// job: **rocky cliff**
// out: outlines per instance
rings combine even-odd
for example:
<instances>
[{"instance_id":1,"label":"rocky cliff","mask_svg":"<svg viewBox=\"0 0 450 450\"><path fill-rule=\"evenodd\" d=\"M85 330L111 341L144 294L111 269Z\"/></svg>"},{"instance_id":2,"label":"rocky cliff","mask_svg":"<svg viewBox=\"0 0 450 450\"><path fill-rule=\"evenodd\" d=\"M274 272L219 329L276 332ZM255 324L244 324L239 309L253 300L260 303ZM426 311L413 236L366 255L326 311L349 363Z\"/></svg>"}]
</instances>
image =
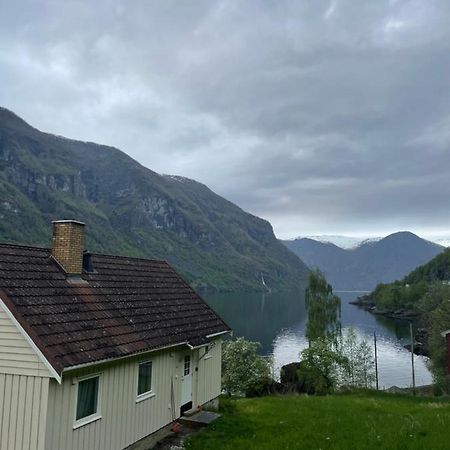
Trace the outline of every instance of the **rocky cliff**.
<instances>
[{"instance_id":1,"label":"rocky cliff","mask_svg":"<svg viewBox=\"0 0 450 450\"><path fill-rule=\"evenodd\" d=\"M291 253L275 238L271 225L266 221L245 212L198 182L182 177L160 175L144 167L118 149L87 142L76 141L44 133L32 127L8 110L0 108L0 240L5 241L48 246L50 242L50 221L56 219L73 218L87 222L88 248L94 251L165 259L172 263L196 288L223 290L262 290L261 273L272 290L302 288L308 270L299 258Z\"/></svg>"}]
</instances>

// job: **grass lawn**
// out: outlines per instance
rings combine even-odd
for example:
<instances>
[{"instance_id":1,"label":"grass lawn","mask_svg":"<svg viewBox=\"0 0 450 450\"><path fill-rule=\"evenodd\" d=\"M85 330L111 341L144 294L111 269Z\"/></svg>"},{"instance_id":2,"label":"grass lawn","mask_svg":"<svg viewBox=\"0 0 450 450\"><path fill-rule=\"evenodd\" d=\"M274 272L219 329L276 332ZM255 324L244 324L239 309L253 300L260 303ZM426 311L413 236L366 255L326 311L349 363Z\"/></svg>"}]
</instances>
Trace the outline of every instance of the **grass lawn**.
<instances>
[{"instance_id":1,"label":"grass lawn","mask_svg":"<svg viewBox=\"0 0 450 450\"><path fill-rule=\"evenodd\" d=\"M415 398L399 395L365 392L322 397L290 396L274 396L250 399L221 399L222 417L204 430L190 438L186 445L188 450L213 449L221 450L230 449L309 449L355 449L359 450L374 449L418 449L445 450L450 449L450 401L432 398Z\"/></svg>"}]
</instances>

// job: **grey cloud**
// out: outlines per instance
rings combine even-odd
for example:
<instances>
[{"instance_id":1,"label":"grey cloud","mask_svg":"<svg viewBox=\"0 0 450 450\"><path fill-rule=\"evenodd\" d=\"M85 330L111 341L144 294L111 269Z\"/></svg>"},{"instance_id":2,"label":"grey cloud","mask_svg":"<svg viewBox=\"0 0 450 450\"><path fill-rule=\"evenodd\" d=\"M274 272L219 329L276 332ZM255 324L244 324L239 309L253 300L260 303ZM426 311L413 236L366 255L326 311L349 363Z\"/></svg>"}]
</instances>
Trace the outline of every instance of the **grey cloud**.
<instances>
[{"instance_id":1,"label":"grey cloud","mask_svg":"<svg viewBox=\"0 0 450 450\"><path fill-rule=\"evenodd\" d=\"M63 135L115 145L154 170L196 178L249 211L270 219L279 235L364 232L375 233L389 229L449 229L450 211L448 204L450 168L450 4L444 0L383 0L360 3L350 0L255 1L112 1L28 1L0 4L0 86L0 104L10 108L40 128Z\"/></svg>"}]
</instances>

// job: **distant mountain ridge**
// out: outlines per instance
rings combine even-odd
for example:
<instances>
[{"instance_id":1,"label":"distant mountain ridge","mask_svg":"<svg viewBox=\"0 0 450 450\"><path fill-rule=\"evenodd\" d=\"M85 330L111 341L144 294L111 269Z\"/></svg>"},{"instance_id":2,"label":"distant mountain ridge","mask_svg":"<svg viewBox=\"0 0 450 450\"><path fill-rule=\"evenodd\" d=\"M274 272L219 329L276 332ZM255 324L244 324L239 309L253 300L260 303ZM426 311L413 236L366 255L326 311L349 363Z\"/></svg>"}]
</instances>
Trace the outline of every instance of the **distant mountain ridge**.
<instances>
[{"instance_id":1,"label":"distant mountain ridge","mask_svg":"<svg viewBox=\"0 0 450 450\"><path fill-rule=\"evenodd\" d=\"M423 239L410 232L398 232L379 240L364 242L355 248L345 249L331 243L321 242L313 239L305 238L282 241L285 245L305 262L311 268L319 268L326 276L328 281L338 290L372 290L378 283L388 283L403 277L417 267L425 263L443 251L444 247Z\"/></svg>"},{"instance_id":2,"label":"distant mountain ridge","mask_svg":"<svg viewBox=\"0 0 450 450\"><path fill-rule=\"evenodd\" d=\"M203 184L183 177L161 175L146 168L116 148L54 136L35 129L9 110L0 107L0 241L49 246L51 237L50 221L56 219L77 219L87 223L87 248L93 251L168 260L196 289L229 290L262 290L261 273L269 287L274 290L303 288L309 270L299 258L291 253L276 239L269 223L244 211L237 206L216 194Z\"/></svg>"},{"instance_id":3,"label":"distant mountain ridge","mask_svg":"<svg viewBox=\"0 0 450 450\"><path fill-rule=\"evenodd\" d=\"M371 242L375 242L383 239L383 236L366 236L360 237L345 235L327 235L301 235L293 239L287 239L290 240L296 240L305 238L324 243L331 243L343 249L353 249L363 244ZM450 247L450 236L447 234L431 235L423 239L442 246L445 247Z\"/></svg>"},{"instance_id":4,"label":"distant mountain ridge","mask_svg":"<svg viewBox=\"0 0 450 450\"><path fill-rule=\"evenodd\" d=\"M357 247L365 243L377 241L382 239L382 237L360 237L340 235L312 235L308 236L298 236L295 240L301 239L305 238L324 243L328 243L333 244L338 247L345 249L352 249Z\"/></svg>"}]
</instances>

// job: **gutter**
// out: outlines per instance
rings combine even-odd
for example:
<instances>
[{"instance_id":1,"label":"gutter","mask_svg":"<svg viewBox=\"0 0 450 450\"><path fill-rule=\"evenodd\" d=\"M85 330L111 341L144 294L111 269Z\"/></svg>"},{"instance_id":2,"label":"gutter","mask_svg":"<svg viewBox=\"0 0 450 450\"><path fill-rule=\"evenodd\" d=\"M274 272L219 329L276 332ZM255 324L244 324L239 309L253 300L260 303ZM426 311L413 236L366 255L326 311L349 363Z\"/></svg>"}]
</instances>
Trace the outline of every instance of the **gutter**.
<instances>
[{"instance_id":1,"label":"gutter","mask_svg":"<svg viewBox=\"0 0 450 450\"><path fill-rule=\"evenodd\" d=\"M185 345L189 347L188 341L179 343L172 344L165 346L133 353L118 357L106 358L107 359L98 360L86 363L76 365L68 367L63 369L63 374L81 369L87 368L92 366L96 366L110 362L114 361L118 361L141 355L145 355L149 353L165 350L176 347Z\"/></svg>"}]
</instances>

